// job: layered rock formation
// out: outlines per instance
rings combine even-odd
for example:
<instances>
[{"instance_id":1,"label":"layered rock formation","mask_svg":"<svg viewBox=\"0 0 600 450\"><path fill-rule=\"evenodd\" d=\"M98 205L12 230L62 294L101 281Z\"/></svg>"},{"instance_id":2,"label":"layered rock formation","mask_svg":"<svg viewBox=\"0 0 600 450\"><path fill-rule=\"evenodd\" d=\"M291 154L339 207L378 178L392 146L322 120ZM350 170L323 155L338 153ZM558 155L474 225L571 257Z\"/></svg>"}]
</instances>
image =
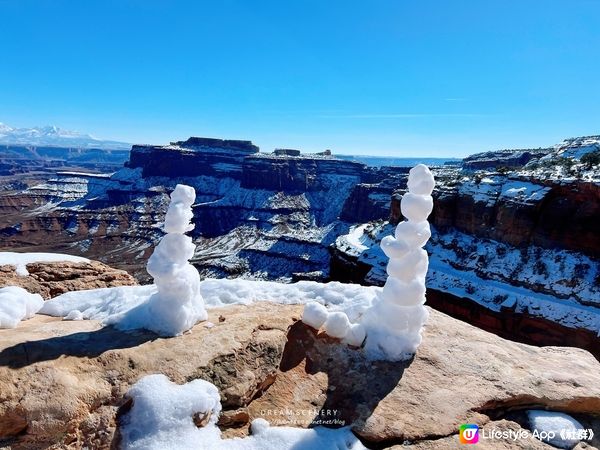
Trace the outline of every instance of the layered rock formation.
<instances>
[{"instance_id":1,"label":"layered rock formation","mask_svg":"<svg viewBox=\"0 0 600 450\"><path fill-rule=\"evenodd\" d=\"M473 170L483 169L486 170L492 170L501 168L508 169L518 168L522 167L531 161L536 160L545 156L551 152L551 148L540 148L536 149L526 149L516 150L512 149L493 151L474 154L463 159L463 167Z\"/></svg>"},{"instance_id":2,"label":"layered rock formation","mask_svg":"<svg viewBox=\"0 0 600 450\"><path fill-rule=\"evenodd\" d=\"M454 185L444 185L438 189L435 197L436 205L431 221L442 231L453 228L478 237L487 238L506 243L516 247L538 246L544 248L560 248L579 252L595 257L600 257L600 234L597 230L597 225L600 218L600 185L594 182L576 181L566 184L549 180L510 176L495 175L481 178L472 178Z\"/></svg>"},{"instance_id":3,"label":"layered rock formation","mask_svg":"<svg viewBox=\"0 0 600 450\"><path fill-rule=\"evenodd\" d=\"M0 249L49 250L84 255L130 271L145 282L143 263L160 237L159 225L163 218L155 212L163 210L168 200L167 193L178 183L192 185L198 193L198 200L194 208L198 250L194 261L203 274L216 276L245 275L279 279L326 278L328 270L328 247L339 234L347 231L347 222L387 218L388 214L388 196L406 177L406 169L371 169L359 163L337 159L328 154L294 156L258 153L258 148L248 141L235 141L201 138L192 138L165 146L134 146L126 168L109 177L67 171L45 182L23 190L16 189L0 194Z\"/></svg>"},{"instance_id":4,"label":"layered rock formation","mask_svg":"<svg viewBox=\"0 0 600 450\"><path fill-rule=\"evenodd\" d=\"M106 171L117 170L129 158L129 151L121 149L80 148L27 145L0 145L0 176L6 176L39 172L53 173L57 170L64 170L76 168L95 171Z\"/></svg>"},{"instance_id":5,"label":"layered rock formation","mask_svg":"<svg viewBox=\"0 0 600 450\"><path fill-rule=\"evenodd\" d=\"M600 238L596 225L600 220L600 185L597 168L587 168L576 159L566 160L564 155L582 154L597 147L597 141L590 138L564 142L538 162L508 173L445 169L435 171L439 183L433 195L435 204L432 216L433 236L427 248L434 261L428 274L428 287L432 306L506 337L540 345L576 345L598 354L600 323ZM381 285L385 279L385 258L377 248L381 238L390 232L391 226L386 223L369 223L337 240L332 249L331 278L341 281ZM391 198L390 225L397 224L402 218L399 206L405 190L397 190Z\"/></svg>"},{"instance_id":6,"label":"layered rock formation","mask_svg":"<svg viewBox=\"0 0 600 450\"><path fill-rule=\"evenodd\" d=\"M88 262L40 262L27 264L28 275L24 276L17 274L15 265L0 265L0 287L11 286L19 286L31 293L39 293L43 298L48 299L70 291L99 288L136 285L135 279L129 274L122 270L115 269L97 261Z\"/></svg>"},{"instance_id":7,"label":"layered rock formation","mask_svg":"<svg viewBox=\"0 0 600 450\"><path fill-rule=\"evenodd\" d=\"M197 378L208 380L220 389L224 409L219 423L227 437L247 434L249 419L264 418L274 425L307 426L312 423L333 426L351 425L355 434L370 448L385 448L409 443L420 448L453 448L460 423L475 423L489 428L528 427L520 418L524 410L545 408L570 414L599 434L598 415L600 408L600 365L589 353L579 349L538 348L512 343L432 310L422 343L413 360L401 362L372 362L336 340L319 334L299 321L302 307L259 303L249 306L221 307L210 312L211 329L199 324L189 333L165 340L145 332L121 332L111 328L100 328L96 321L71 322L38 316L9 331L0 329L0 442L14 449L55 448L118 448L118 419L131 406L124 394L143 375L162 372L179 385ZM513 448L508 440L498 439L491 448ZM536 441L530 441L532 448L549 448Z\"/></svg>"}]
</instances>

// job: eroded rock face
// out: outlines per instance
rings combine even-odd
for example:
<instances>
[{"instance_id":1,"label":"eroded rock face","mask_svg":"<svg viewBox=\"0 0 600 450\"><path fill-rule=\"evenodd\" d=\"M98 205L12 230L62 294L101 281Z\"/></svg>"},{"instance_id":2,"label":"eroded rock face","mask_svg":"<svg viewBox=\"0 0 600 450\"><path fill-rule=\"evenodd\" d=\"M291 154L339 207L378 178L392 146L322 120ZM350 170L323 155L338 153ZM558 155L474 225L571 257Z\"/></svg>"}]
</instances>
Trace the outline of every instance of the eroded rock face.
<instances>
[{"instance_id":1,"label":"eroded rock face","mask_svg":"<svg viewBox=\"0 0 600 450\"><path fill-rule=\"evenodd\" d=\"M28 276L21 276L16 273L15 266L7 265L0 266L0 287L9 286L19 286L32 293L39 293L43 298L48 299L70 291L111 287L136 285L135 279L125 271L116 269L96 261L91 261L88 263L56 262L32 263L27 265Z\"/></svg>"},{"instance_id":2,"label":"eroded rock face","mask_svg":"<svg viewBox=\"0 0 600 450\"><path fill-rule=\"evenodd\" d=\"M299 321L302 307L260 303L249 306L236 306L211 310L209 319L216 325L210 329L201 323L183 336L163 340L147 332L126 333L100 327L95 321L67 322L40 316L23 323L15 330L0 330L0 440L7 439L12 448L42 448L47 446L108 448L114 442L118 408L128 402L124 395L130 386L145 374L163 373L179 384L201 377L219 386L225 408L221 422L227 436L246 435L248 422L260 416L277 425L308 426L311 422L331 425L351 424L356 434L373 447L383 448L409 441L420 445L416 448L454 448L459 424L472 422L485 426L519 427L504 418L528 408L547 408L572 414L597 430L600 411L600 365L587 351L569 348L538 348L510 342L432 310L423 341L413 361L397 363L367 361L361 353L316 332ZM533 440L528 448L545 448Z\"/></svg>"}]
</instances>

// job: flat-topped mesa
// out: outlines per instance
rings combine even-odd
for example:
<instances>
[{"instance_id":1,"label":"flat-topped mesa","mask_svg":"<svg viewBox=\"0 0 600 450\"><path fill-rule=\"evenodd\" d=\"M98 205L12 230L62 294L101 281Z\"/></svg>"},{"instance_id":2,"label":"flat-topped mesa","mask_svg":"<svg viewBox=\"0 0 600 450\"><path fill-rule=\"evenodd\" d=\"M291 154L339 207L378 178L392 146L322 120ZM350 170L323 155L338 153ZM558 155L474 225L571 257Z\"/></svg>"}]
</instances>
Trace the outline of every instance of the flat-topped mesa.
<instances>
[{"instance_id":1,"label":"flat-topped mesa","mask_svg":"<svg viewBox=\"0 0 600 450\"><path fill-rule=\"evenodd\" d=\"M335 158L329 155L307 154L292 155L290 149L278 149L279 153L249 155L243 160L242 187L253 189L262 189L278 191L296 191L300 192L321 190L335 181L330 177L353 177L358 184L367 170L366 165L362 163Z\"/></svg>"},{"instance_id":2,"label":"flat-topped mesa","mask_svg":"<svg viewBox=\"0 0 600 450\"><path fill-rule=\"evenodd\" d=\"M258 153L259 148L250 141L217 139L211 138L191 137L185 141L173 142L168 146L145 145L133 145L130 155L130 160L126 163L126 167L133 168L141 168L143 177L161 176L166 177L188 177L205 176L228 177L241 180L242 163L245 157Z\"/></svg>"},{"instance_id":3,"label":"flat-topped mesa","mask_svg":"<svg viewBox=\"0 0 600 450\"><path fill-rule=\"evenodd\" d=\"M273 154L280 156L299 156L301 155L301 151L296 149L278 148L273 151Z\"/></svg>"},{"instance_id":4,"label":"flat-topped mesa","mask_svg":"<svg viewBox=\"0 0 600 450\"><path fill-rule=\"evenodd\" d=\"M217 149L221 149L250 154L256 153L259 151L259 147L255 145L249 140L233 140L213 138L197 137L191 137L185 141L181 141L171 142L171 145L188 149L201 150L208 150L213 151Z\"/></svg>"},{"instance_id":5,"label":"flat-topped mesa","mask_svg":"<svg viewBox=\"0 0 600 450\"><path fill-rule=\"evenodd\" d=\"M522 167L532 160L539 159L551 153L552 148L539 148L537 149L510 149L500 150L478 153L468 156L462 160L462 168L470 170L492 170L500 168L508 168L513 169Z\"/></svg>"}]
</instances>

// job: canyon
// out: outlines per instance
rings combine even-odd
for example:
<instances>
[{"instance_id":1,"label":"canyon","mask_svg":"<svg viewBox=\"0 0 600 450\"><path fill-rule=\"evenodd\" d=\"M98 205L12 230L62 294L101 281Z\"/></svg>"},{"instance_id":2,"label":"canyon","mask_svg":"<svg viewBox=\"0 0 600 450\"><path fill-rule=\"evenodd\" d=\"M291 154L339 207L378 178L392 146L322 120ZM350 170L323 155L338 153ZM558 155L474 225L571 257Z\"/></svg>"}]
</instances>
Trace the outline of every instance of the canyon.
<instances>
[{"instance_id":1,"label":"canyon","mask_svg":"<svg viewBox=\"0 0 600 450\"><path fill-rule=\"evenodd\" d=\"M385 261L377 244L401 219L399 203L406 188L408 167L370 167L360 162L337 158L329 153L307 154L288 150L265 154L249 141L224 140L194 137L164 146L134 145L123 167L116 167L112 173L94 173L82 169L57 171L24 185L5 182L0 195L0 250L49 251L75 254L98 260L133 274L142 283L149 282L143 266L162 234L160 227L168 201L168 193L180 182L195 187L197 195L194 211L196 253L192 261L203 277L239 277L293 282L298 280L339 281L380 285L385 279ZM433 307L508 338L539 345L575 345L596 353L600 328L600 234L597 227L600 216L600 186L597 167L588 168L578 162L582 154L598 151L599 137L569 139L549 149L507 150L470 156L461 164L431 167L437 179L430 245L431 268L428 274L428 299Z\"/></svg>"}]
</instances>

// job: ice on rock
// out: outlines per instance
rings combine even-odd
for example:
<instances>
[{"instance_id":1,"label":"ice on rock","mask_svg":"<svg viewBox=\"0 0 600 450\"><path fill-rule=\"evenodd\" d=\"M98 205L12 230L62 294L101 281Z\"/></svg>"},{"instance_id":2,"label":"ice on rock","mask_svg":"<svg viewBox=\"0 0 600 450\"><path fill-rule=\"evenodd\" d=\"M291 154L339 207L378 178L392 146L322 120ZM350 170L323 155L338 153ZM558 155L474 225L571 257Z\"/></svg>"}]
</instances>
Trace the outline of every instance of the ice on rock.
<instances>
[{"instance_id":1,"label":"ice on rock","mask_svg":"<svg viewBox=\"0 0 600 450\"><path fill-rule=\"evenodd\" d=\"M531 430L536 430L540 436L543 435L549 437L543 441L553 446L564 449L572 449L581 441L576 438L579 430L584 430L583 425L569 415L559 412L539 410L529 410L527 412ZM562 439L561 431L563 432L565 439Z\"/></svg>"},{"instance_id":2,"label":"ice on rock","mask_svg":"<svg viewBox=\"0 0 600 450\"><path fill-rule=\"evenodd\" d=\"M178 335L191 328L198 322L208 318L200 291L200 279L198 271L188 262L194 255L195 247L190 236L183 234L195 228L191 222L193 217L192 206L195 200L195 192L192 187L178 184L171 195L171 201L165 219L165 229L167 233L162 239L149 259L147 266L148 273L153 277L157 291L145 302L123 315L108 317L106 324L113 324L122 329L146 328L164 336Z\"/></svg>"},{"instance_id":3,"label":"ice on rock","mask_svg":"<svg viewBox=\"0 0 600 450\"><path fill-rule=\"evenodd\" d=\"M44 303L43 298L38 294L33 294L20 287L12 286L0 288L0 328L15 328L20 321L28 319L32 317L40 310Z\"/></svg>"},{"instance_id":4,"label":"ice on rock","mask_svg":"<svg viewBox=\"0 0 600 450\"><path fill-rule=\"evenodd\" d=\"M328 312L325 306L317 302L310 302L305 305L302 318L302 321L306 324L317 330L321 328L326 321L328 317Z\"/></svg>"},{"instance_id":5,"label":"ice on rock","mask_svg":"<svg viewBox=\"0 0 600 450\"><path fill-rule=\"evenodd\" d=\"M401 211L406 220L397 226L394 237L390 236L383 239L381 245L384 252L390 259L387 267L388 279L372 305L363 315L361 323L366 331L365 351L368 357L376 360L383 359L396 361L410 358L416 351L421 342L421 330L428 317L428 312L424 306L425 298L425 278L428 267L428 256L423 247L432 234L427 219L433 208L433 199L431 195L435 182L433 175L425 165L420 164L410 170L408 181L409 192L404 195L401 201Z\"/></svg>"}]
</instances>

